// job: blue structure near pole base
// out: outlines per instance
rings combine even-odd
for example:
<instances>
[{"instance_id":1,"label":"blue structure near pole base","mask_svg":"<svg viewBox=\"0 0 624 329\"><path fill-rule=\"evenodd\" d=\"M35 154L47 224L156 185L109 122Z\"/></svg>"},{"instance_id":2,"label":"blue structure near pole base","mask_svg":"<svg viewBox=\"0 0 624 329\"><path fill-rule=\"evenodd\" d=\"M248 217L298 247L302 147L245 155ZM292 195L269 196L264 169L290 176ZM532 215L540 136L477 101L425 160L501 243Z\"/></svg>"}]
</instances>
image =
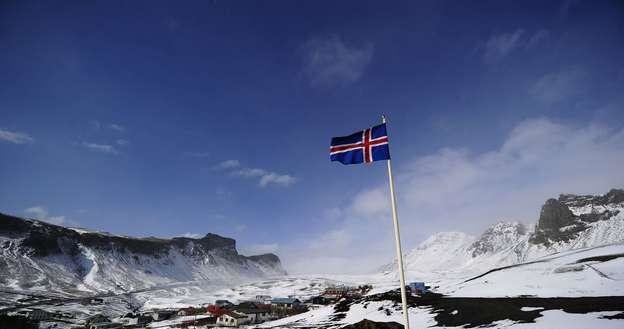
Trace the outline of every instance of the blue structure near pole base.
<instances>
[{"instance_id":1,"label":"blue structure near pole base","mask_svg":"<svg viewBox=\"0 0 624 329\"><path fill-rule=\"evenodd\" d=\"M410 293L414 295L417 295L429 292L429 290L427 286L426 286L424 282L411 282L407 285L407 289L409 289Z\"/></svg>"}]
</instances>

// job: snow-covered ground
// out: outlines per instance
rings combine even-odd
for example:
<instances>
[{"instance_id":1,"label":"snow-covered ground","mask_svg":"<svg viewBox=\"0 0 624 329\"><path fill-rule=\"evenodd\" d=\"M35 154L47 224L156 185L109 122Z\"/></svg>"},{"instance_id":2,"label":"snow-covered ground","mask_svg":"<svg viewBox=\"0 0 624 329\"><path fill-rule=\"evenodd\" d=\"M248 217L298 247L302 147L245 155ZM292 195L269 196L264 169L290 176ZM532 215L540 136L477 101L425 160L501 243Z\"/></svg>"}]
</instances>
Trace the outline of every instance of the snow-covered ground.
<instances>
[{"instance_id":1,"label":"snow-covered ground","mask_svg":"<svg viewBox=\"0 0 624 329\"><path fill-rule=\"evenodd\" d=\"M571 297L594 296L624 296L624 244L614 244L605 246L573 250L539 258L528 263L513 266L492 272L476 279L465 282L440 287L438 291L451 296L482 297L501 297L527 295L543 297ZM611 256L615 258L604 262L597 260L582 261L584 258Z\"/></svg>"},{"instance_id":2,"label":"snow-covered ground","mask_svg":"<svg viewBox=\"0 0 624 329\"><path fill-rule=\"evenodd\" d=\"M559 297L624 296L624 247L624 243L572 250L540 258L530 262L492 271L476 278L465 282L458 273L442 276L436 282L434 292L446 294L448 298L483 297L514 297L528 295L543 297L555 296ZM125 309L122 305L130 302L144 310L159 308L177 308L209 304L218 299L227 299L233 302L253 300L256 295L269 295L275 297L295 296L303 300L319 294L328 286L345 284L350 285L372 284L373 288L368 297L399 288L397 279L382 273L368 275L310 275L277 277L231 286L224 282L212 285L187 282L134 294L130 297L107 300L106 305L88 306L89 313L94 314L108 309L116 311L103 313L122 315ZM259 328L291 328L300 327L337 328L366 319L383 322L402 322L401 307L391 300L364 300L353 303L346 312L337 312L332 305L321 307L302 314L258 325ZM516 310L535 315L534 323L520 323L516 321L502 319L489 323L496 328L624 328L624 319L609 319L604 317L622 314L624 311L592 311L585 314L571 313L552 307L546 309L537 305L526 305ZM441 311L453 315L467 311L465 310L441 310L435 302L431 305L419 305L410 308L410 321L413 328L442 326L436 317ZM78 305L53 307L64 312L86 308ZM156 323L155 326L166 328L168 323ZM417 280L422 278L411 276L410 280Z\"/></svg>"}]
</instances>

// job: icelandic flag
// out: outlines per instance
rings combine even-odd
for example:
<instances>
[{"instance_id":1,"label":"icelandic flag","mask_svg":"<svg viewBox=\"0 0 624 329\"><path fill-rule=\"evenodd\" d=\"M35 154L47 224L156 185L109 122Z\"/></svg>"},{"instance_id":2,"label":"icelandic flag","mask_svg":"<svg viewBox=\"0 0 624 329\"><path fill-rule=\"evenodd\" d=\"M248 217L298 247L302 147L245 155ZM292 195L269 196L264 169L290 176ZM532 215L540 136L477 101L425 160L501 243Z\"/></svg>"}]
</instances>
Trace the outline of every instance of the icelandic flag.
<instances>
[{"instance_id":1,"label":"icelandic flag","mask_svg":"<svg viewBox=\"0 0 624 329\"><path fill-rule=\"evenodd\" d=\"M346 165L352 164L369 163L375 161L386 160L390 159L389 147L388 142L388 137L385 123L357 132L347 136L335 137L331 139L330 150L330 161L338 161Z\"/></svg>"}]
</instances>

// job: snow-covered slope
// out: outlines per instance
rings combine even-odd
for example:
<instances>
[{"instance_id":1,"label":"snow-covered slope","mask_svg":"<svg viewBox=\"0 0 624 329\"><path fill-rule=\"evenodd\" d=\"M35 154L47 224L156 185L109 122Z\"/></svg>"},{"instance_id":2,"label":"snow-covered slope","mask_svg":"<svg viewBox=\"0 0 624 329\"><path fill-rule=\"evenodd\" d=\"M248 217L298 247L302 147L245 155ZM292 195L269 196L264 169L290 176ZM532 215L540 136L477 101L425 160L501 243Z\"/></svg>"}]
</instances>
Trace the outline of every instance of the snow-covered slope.
<instances>
[{"instance_id":1,"label":"snow-covered slope","mask_svg":"<svg viewBox=\"0 0 624 329\"><path fill-rule=\"evenodd\" d=\"M557 199L549 199L543 206L538 223L533 230L527 229L523 224L515 222L500 222L487 229L480 237L476 238L460 232L445 232L435 234L404 256L408 279L414 280L418 279L427 280L433 283L450 279L462 280L497 267L513 265L555 253L575 249L599 246L624 241L624 190L614 189L604 195L595 196L587 195L580 196L568 194L562 195ZM382 266L381 271L390 277L396 277L396 262Z\"/></svg>"},{"instance_id":2,"label":"snow-covered slope","mask_svg":"<svg viewBox=\"0 0 624 329\"><path fill-rule=\"evenodd\" d=\"M163 239L149 238L141 239L70 229L37 221L24 219L0 214L0 285L15 290L57 292L65 294L76 294L108 291L123 292L183 282L238 282L285 274L278 257L271 254L247 257L237 253L234 240L210 234L200 239L183 238Z\"/></svg>"},{"instance_id":3,"label":"snow-covered slope","mask_svg":"<svg viewBox=\"0 0 624 329\"><path fill-rule=\"evenodd\" d=\"M410 326L414 328L471 327L522 328L622 328L624 311L624 277L624 242L609 245L572 250L544 257L525 263L495 269L461 282L442 281L436 292L444 294L426 294L418 297L408 296ZM399 323L403 321L397 282L393 279L393 285L386 285L384 290L373 291L363 298L323 307L298 315L259 325L258 328L315 328L334 329L366 319L382 322L394 321ZM461 240L461 235L454 234L454 242Z\"/></svg>"},{"instance_id":4,"label":"snow-covered slope","mask_svg":"<svg viewBox=\"0 0 624 329\"><path fill-rule=\"evenodd\" d=\"M458 284L441 287L440 292L451 296L474 297L510 297L526 295L544 297L574 297L597 296L624 296L624 242L602 246L571 250L535 259L529 262L493 269Z\"/></svg>"}]
</instances>

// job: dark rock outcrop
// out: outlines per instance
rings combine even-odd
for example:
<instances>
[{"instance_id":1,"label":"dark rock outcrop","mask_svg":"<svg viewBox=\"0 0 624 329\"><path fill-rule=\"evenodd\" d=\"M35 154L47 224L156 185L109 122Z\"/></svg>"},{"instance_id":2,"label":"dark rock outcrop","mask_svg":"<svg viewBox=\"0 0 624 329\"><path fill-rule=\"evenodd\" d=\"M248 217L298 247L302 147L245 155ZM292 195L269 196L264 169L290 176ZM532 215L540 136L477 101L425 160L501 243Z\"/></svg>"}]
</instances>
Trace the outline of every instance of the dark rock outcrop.
<instances>
[{"instance_id":1,"label":"dark rock outcrop","mask_svg":"<svg viewBox=\"0 0 624 329\"><path fill-rule=\"evenodd\" d=\"M210 233L199 239L176 237L171 239L149 238L134 238L93 232L87 233L79 233L74 230L60 226L34 220L25 219L0 213L0 235L15 239L20 237L22 240L18 247L20 252L35 257L43 257L58 254L74 255L79 253L79 245L100 250L118 253L130 253L150 256L158 258L166 254L173 248L177 249L185 256L200 258L210 258L209 252L216 252L220 255L232 261L243 264L247 261L258 262L265 266L274 266L281 269L281 265L278 255L268 254L247 257L237 253L235 240Z\"/></svg>"},{"instance_id":2,"label":"dark rock outcrop","mask_svg":"<svg viewBox=\"0 0 624 329\"><path fill-rule=\"evenodd\" d=\"M582 195L564 194L560 195L558 199L549 199L542 207L539 220L534 232L528 242L535 244L547 244L563 241L568 241L577 237L579 233L585 230L590 223L609 219L618 214L619 210L608 210L600 207L613 204L619 204L624 203L624 190L620 189L613 189L604 195ZM592 208L590 212L586 212L576 215L571 211L571 207L575 208L592 207Z\"/></svg>"},{"instance_id":3,"label":"dark rock outcrop","mask_svg":"<svg viewBox=\"0 0 624 329\"><path fill-rule=\"evenodd\" d=\"M589 205L604 205L611 204L624 203L624 189L611 189L607 194L601 195L584 195L564 194L560 195L558 200L563 203L570 207L581 207Z\"/></svg>"}]
</instances>

